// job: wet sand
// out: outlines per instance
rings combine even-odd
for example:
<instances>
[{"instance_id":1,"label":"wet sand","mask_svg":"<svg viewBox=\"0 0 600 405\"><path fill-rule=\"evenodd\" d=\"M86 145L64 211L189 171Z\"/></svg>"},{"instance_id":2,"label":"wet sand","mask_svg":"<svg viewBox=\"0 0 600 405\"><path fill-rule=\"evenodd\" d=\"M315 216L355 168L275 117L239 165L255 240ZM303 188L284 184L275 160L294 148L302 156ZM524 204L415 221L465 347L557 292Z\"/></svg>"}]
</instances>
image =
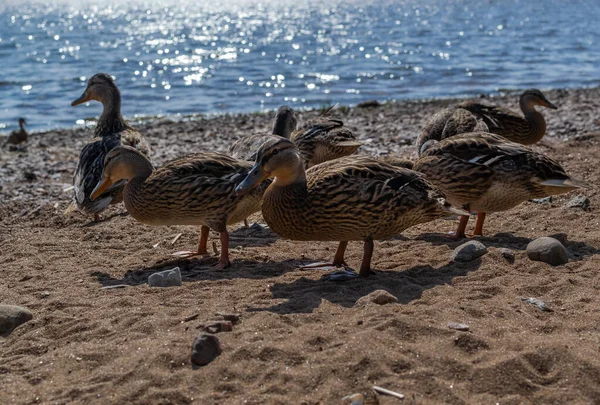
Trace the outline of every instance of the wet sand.
<instances>
[{"instance_id":1,"label":"wet sand","mask_svg":"<svg viewBox=\"0 0 600 405\"><path fill-rule=\"evenodd\" d=\"M80 150L91 135L91 128L33 134L25 151L0 150L0 303L26 306L35 318L0 340L0 404L29 403L292 404L338 404L345 395L369 390L375 384L406 394L406 404L484 404L600 403L600 231L597 208L600 202L595 189L554 197L551 203L525 203L511 211L488 215L485 237L478 238L490 252L469 264L450 261L452 250L461 243L446 238L456 222L442 220L414 227L393 240L376 242L372 277L340 283L320 281L323 271L301 269L301 264L332 258L337 243L284 241L268 231L234 225L231 238L232 267L224 271L211 271L218 258L174 260L169 253L195 247L199 229L192 227L152 227L135 222L121 205L108 210L98 224L79 214L62 215L72 197L69 188ZM571 175L599 186L600 126L600 88L545 92L560 110L542 110L548 122L548 134L535 148L559 160ZM413 159L416 155L414 142L423 122L434 112L457 100L393 102L374 108L338 109L334 115L357 133L364 145L358 152L373 155L396 153ZM188 152L207 150L226 151L232 141L245 134L269 130L274 113L195 118L180 123L164 119L137 126L152 143L156 165ZM223 353L209 365L195 370L190 363L191 345L201 326L219 312L239 312L241 319L231 332L218 333ZM528 259L524 249L533 238L554 235L566 241L570 263L555 267ZM146 284L149 274L179 265L184 285L165 289L151 288ZM386 290L398 299L398 304L355 306L357 300L377 290ZM357 269L362 256L362 243L349 243L346 260ZM578 194L591 199L591 209L569 208L565 204ZM532 296L546 302L554 312L543 312L519 299ZM512 94L487 101L518 109L518 95ZM449 321L469 324L468 333L447 328ZM499 249L508 248L515 252L514 264L504 258ZM397 398L379 397L382 404L398 403ZM299 113L300 123L318 112ZM257 213L250 222L264 223ZM124 283L125 288L102 288ZM212 232L209 244L219 238Z\"/></svg>"}]
</instances>

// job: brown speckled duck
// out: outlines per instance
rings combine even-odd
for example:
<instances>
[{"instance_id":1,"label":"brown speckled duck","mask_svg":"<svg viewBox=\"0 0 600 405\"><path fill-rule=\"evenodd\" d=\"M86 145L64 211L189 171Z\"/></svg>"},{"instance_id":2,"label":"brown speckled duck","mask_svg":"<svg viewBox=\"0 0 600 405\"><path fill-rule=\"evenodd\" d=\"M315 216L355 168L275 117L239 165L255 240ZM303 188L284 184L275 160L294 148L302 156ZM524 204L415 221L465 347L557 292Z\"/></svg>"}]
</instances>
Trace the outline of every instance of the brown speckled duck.
<instances>
[{"instance_id":1,"label":"brown speckled duck","mask_svg":"<svg viewBox=\"0 0 600 405\"><path fill-rule=\"evenodd\" d=\"M417 140L417 147L420 155L424 144L431 140L439 141L460 134L471 132L487 132L497 134L510 141L526 145L533 144L540 141L546 132L546 123L542 114L536 110L534 106L541 106L552 109L558 108L548 100L541 91L536 89L528 89L520 97L520 107L524 115L524 117L510 110L501 107L493 106L471 101L462 102L453 107L442 110L430 118L425 125Z\"/></svg>"},{"instance_id":2,"label":"brown speckled duck","mask_svg":"<svg viewBox=\"0 0 600 405\"><path fill-rule=\"evenodd\" d=\"M565 193L580 188L591 188L588 184L571 178L558 162L526 146L509 141L498 135L487 133L471 133L451 137L440 142L434 141L428 142L428 146L414 165L414 170L422 172L431 183L442 191L451 204L469 211L478 213L474 235L482 235L486 212L506 211L527 200ZM454 237L465 237L465 230L469 217L463 216Z\"/></svg>"},{"instance_id":3,"label":"brown speckled duck","mask_svg":"<svg viewBox=\"0 0 600 405\"><path fill-rule=\"evenodd\" d=\"M329 115L334 107L333 105L317 118L309 121L301 128L295 131L291 134L290 139L296 146L301 154L305 162L305 167L309 168L320 163L346 156L353 154L362 145L355 135L345 126L341 120L330 118Z\"/></svg>"},{"instance_id":4,"label":"brown speckled duck","mask_svg":"<svg viewBox=\"0 0 600 405\"><path fill-rule=\"evenodd\" d=\"M339 241L339 246L332 265L339 266L344 264L344 254L348 241L364 240L364 254L359 274L364 277L370 274L374 240L390 238L397 235L411 226L447 216L449 212L466 212L453 209L436 190L431 187L420 174L410 170L395 167L365 156L344 157L316 165L305 171L302 157L297 147L289 139L269 140L258 152L255 165L244 181L236 189L241 194L248 192L268 178L275 178L263 195L262 213L266 222L275 233L287 239L307 241Z\"/></svg>"},{"instance_id":5,"label":"brown speckled duck","mask_svg":"<svg viewBox=\"0 0 600 405\"><path fill-rule=\"evenodd\" d=\"M260 147L265 141L274 136L278 136L289 139L291 134L297 128L297 119L293 109L288 106L281 106L277 111L272 130L272 135L256 134L245 136L241 138L231 145L229 152L233 158L254 162L256 158L256 153Z\"/></svg>"},{"instance_id":6,"label":"brown speckled duck","mask_svg":"<svg viewBox=\"0 0 600 405\"><path fill-rule=\"evenodd\" d=\"M5 142L3 146L9 145L18 145L22 143L27 142L28 138L28 134L25 128L26 122L24 118L19 118L18 122L20 128L10 133Z\"/></svg>"},{"instance_id":7,"label":"brown speckled duck","mask_svg":"<svg viewBox=\"0 0 600 405\"><path fill-rule=\"evenodd\" d=\"M94 137L81 151L78 165L73 179L74 191L74 202L79 210L88 214L93 214L95 221L99 220L99 214L111 204L119 203L122 199L123 182L113 184L111 188L106 189L103 195L97 196L94 200L90 199L92 191L102 177L103 166L105 157L109 151L119 146L132 146L148 157L150 156L150 147L142 135L125 121L121 114L121 94L112 77L103 73L98 73L89 79L85 91L79 98L72 102L72 107L93 100L101 102L103 106L103 110L94 131Z\"/></svg>"},{"instance_id":8,"label":"brown speckled duck","mask_svg":"<svg viewBox=\"0 0 600 405\"><path fill-rule=\"evenodd\" d=\"M258 187L251 192L243 196L236 195L235 188L248 174L253 165L248 162L234 159L224 154L207 152L193 154L172 160L155 170L146 155L134 148L127 146L119 146L106 153L103 176L91 194L92 200L99 197L116 184L127 181L123 193L124 204L132 217L143 223L151 225L201 225L201 230L197 252L177 252L177 256L187 257L207 254L207 241L210 228L220 233L221 249L220 259L216 269L223 269L230 265L228 252L229 240L227 225L239 222L248 216L260 210L261 198L267 184Z\"/></svg>"}]
</instances>

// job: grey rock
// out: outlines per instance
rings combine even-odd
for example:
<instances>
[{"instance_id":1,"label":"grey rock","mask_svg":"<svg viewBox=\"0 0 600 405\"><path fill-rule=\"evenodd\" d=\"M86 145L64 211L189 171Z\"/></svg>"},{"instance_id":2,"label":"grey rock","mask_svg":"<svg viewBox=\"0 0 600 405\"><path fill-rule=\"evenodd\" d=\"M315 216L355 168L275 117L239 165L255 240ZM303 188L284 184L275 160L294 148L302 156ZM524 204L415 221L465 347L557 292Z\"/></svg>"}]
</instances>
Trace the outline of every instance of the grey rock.
<instances>
[{"instance_id":1,"label":"grey rock","mask_svg":"<svg viewBox=\"0 0 600 405\"><path fill-rule=\"evenodd\" d=\"M475 259L484 255L488 252L487 247L478 241L469 241L455 248L451 256L451 260L462 262L469 262L475 260Z\"/></svg>"},{"instance_id":2,"label":"grey rock","mask_svg":"<svg viewBox=\"0 0 600 405\"><path fill-rule=\"evenodd\" d=\"M568 255L564 246L556 239L549 237L541 237L529 243L526 249L528 257L532 260L545 262L554 266L564 264L568 262Z\"/></svg>"},{"instance_id":3,"label":"grey rock","mask_svg":"<svg viewBox=\"0 0 600 405\"><path fill-rule=\"evenodd\" d=\"M191 360L193 365L199 366L203 366L208 364L221 354L222 351L220 345L218 338L216 336L209 334L202 334L196 338L192 346L192 351Z\"/></svg>"},{"instance_id":4,"label":"grey rock","mask_svg":"<svg viewBox=\"0 0 600 405\"><path fill-rule=\"evenodd\" d=\"M176 268L155 273L154 273L148 277L148 285L151 287L160 287L181 286L182 282L181 275L179 267Z\"/></svg>"},{"instance_id":5,"label":"grey rock","mask_svg":"<svg viewBox=\"0 0 600 405\"><path fill-rule=\"evenodd\" d=\"M535 199L531 200L531 202L539 204L551 203L553 199L552 196L547 196L549 197Z\"/></svg>"},{"instance_id":6,"label":"grey rock","mask_svg":"<svg viewBox=\"0 0 600 405\"><path fill-rule=\"evenodd\" d=\"M580 208L584 210L588 210L590 206L590 202L589 198L584 195L577 195L566 204L567 209L568 208Z\"/></svg>"},{"instance_id":7,"label":"grey rock","mask_svg":"<svg viewBox=\"0 0 600 405\"><path fill-rule=\"evenodd\" d=\"M457 323L453 322L449 322L447 326L448 326L448 328L460 331L469 331L469 325L465 324Z\"/></svg>"},{"instance_id":8,"label":"grey rock","mask_svg":"<svg viewBox=\"0 0 600 405\"><path fill-rule=\"evenodd\" d=\"M33 313L26 308L18 306L10 305L6 305L0 304L0 335L4 336L8 336L14 329L32 319L33 319Z\"/></svg>"},{"instance_id":9,"label":"grey rock","mask_svg":"<svg viewBox=\"0 0 600 405\"><path fill-rule=\"evenodd\" d=\"M546 303L540 300L535 298L531 298L521 297L521 301L534 305L540 309L541 311L548 312L554 312Z\"/></svg>"},{"instance_id":10,"label":"grey rock","mask_svg":"<svg viewBox=\"0 0 600 405\"><path fill-rule=\"evenodd\" d=\"M510 263L514 263L515 259L515 253L511 249L505 248L500 248L499 251L503 257L505 259Z\"/></svg>"},{"instance_id":11,"label":"grey rock","mask_svg":"<svg viewBox=\"0 0 600 405\"><path fill-rule=\"evenodd\" d=\"M387 291L383 290L376 290L371 293L367 295L362 297L356 301L355 306L359 307L363 307L371 303L380 305L384 305L392 303L397 303L398 301L397 297L396 297Z\"/></svg>"}]
</instances>

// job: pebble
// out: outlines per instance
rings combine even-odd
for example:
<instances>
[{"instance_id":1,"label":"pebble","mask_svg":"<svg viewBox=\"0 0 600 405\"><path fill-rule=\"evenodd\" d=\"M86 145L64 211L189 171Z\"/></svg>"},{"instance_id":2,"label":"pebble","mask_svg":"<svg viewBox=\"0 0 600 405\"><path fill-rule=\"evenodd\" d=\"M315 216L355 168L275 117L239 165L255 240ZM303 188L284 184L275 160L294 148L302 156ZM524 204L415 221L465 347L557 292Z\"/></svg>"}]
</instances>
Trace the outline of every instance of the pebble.
<instances>
[{"instance_id":1,"label":"pebble","mask_svg":"<svg viewBox=\"0 0 600 405\"><path fill-rule=\"evenodd\" d=\"M551 203L553 200L552 196L547 196L549 197L535 199L531 200L531 202L539 204Z\"/></svg>"},{"instance_id":2,"label":"pebble","mask_svg":"<svg viewBox=\"0 0 600 405\"><path fill-rule=\"evenodd\" d=\"M221 349L219 341L216 336L209 334L202 334L196 338L192 346L192 351L191 360L193 365L199 366L203 366L208 364L221 354Z\"/></svg>"},{"instance_id":3,"label":"pebble","mask_svg":"<svg viewBox=\"0 0 600 405\"><path fill-rule=\"evenodd\" d=\"M370 303L374 303L380 305L384 305L392 303L397 303L398 301L397 297L396 297L387 291L383 290L375 290L369 294L360 298L356 301L355 306L360 307L364 307Z\"/></svg>"},{"instance_id":4,"label":"pebble","mask_svg":"<svg viewBox=\"0 0 600 405\"><path fill-rule=\"evenodd\" d=\"M200 325L197 329L201 328L205 331L214 334L221 332L223 332L232 331L233 327L233 326L232 322L228 321L216 321L209 323Z\"/></svg>"},{"instance_id":5,"label":"pebble","mask_svg":"<svg viewBox=\"0 0 600 405\"><path fill-rule=\"evenodd\" d=\"M154 273L148 277L148 285L151 287L160 287L181 286L182 282L181 275L179 267L176 268L155 273Z\"/></svg>"},{"instance_id":6,"label":"pebble","mask_svg":"<svg viewBox=\"0 0 600 405\"><path fill-rule=\"evenodd\" d=\"M379 101L375 100L370 100L368 101L362 102L356 105L358 106L355 107L360 108L376 108L381 106L381 104Z\"/></svg>"},{"instance_id":7,"label":"pebble","mask_svg":"<svg viewBox=\"0 0 600 405\"><path fill-rule=\"evenodd\" d=\"M0 304L0 335L4 336L8 336L14 329L32 319L33 319L33 313L26 308L18 306L10 305L4 305Z\"/></svg>"},{"instance_id":8,"label":"pebble","mask_svg":"<svg viewBox=\"0 0 600 405\"><path fill-rule=\"evenodd\" d=\"M530 298L520 297L521 301L534 305L544 312L554 312L546 303L538 299L534 298Z\"/></svg>"},{"instance_id":9,"label":"pebble","mask_svg":"<svg viewBox=\"0 0 600 405\"><path fill-rule=\"evenodd\" d=\"M564 264L568 262L568 255L564 246L556 239L549 237L543 237L536 239L528 244L526 249L528 257L532 260L545 262L554 266Z\"/></svg>"},{"instance_id":10,"label":"pebble","mask_svg":"<svg viewBox=\"0 0 600 405\"><path fill-rule=\"evenodd\" d=\"M504 259L506 259L510 264L514 263L515 259L515 252L510 249L506 248L500 248L499 251Z\"/></svg>"},{"instance_id":11,"label":"pebble","mask_svg":"<svg viewBox=\"0 0 600 405\"><path fill-rule=\"evenodd\" d=\"M450 258L454 261L464 262L468 262L472 261L481 256L485 255L488 251L485 245L478 241L470 241L461 245L454 249Z\"/></svg>"},{"instance_id":12,"label":"pebble","mask_svg":"<svg viewBox=\"0 0 600 405\"><path fill-rule=\"evenodd\" d=\"M584 210L589 210L590 205L590 201L589 198L584 195L578 195L571 199L566 205L567 208L580 208Z\"/></svg>"},{"instance_id":13,"label":"pebble","mask_svg":"<svg viewBox=\"0 0 600 405\"><path fill-rule=\"evenodd\" d=\"M241 315L236 313L231 313L217 312L216 315L224 320L231 322L234 325L240 322Z\"/></svg>"},{"instance_id":14,"label":"pebble","mask_svg":"<svg viewBox=\"0 0 600 405\"><path fill-rule=\"evenodd\" d=\"M448 328L460 331L469 331L469 325L465 324L457 323L453 322L449 322L447 326L448 326Z\"/></svg>"}]
</instances>

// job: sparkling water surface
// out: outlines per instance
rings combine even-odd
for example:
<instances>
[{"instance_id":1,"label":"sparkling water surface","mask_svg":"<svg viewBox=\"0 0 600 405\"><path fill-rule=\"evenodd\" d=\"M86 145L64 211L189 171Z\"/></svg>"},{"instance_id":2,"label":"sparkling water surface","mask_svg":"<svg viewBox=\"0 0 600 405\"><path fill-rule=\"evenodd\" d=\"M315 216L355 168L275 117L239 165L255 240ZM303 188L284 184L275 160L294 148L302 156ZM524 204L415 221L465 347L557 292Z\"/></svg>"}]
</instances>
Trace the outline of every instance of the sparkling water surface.
<instances>
[{"instance_id":1,"label":"sparkling water surface","mask_svg":"<svg viewBox=\"0 0 600 405\"><path fill-rule=\"evenodd\" d=\"M73 108L69 103L82 93L87 79L97 71L113 74L123 94L123 113L129 117L178 116L199 113L247 112L272 109L286 103L296 108L322 106L338 102L345 105L372 99L378 100L472 95L529 87L550 88L600 86L600 4L595 0L582 1L478 0L333 1L247 0L87 1L29 2L5 0L0 4L0 133L15 129L18 117L26 117L31 129L82 126L85 118L97 116L102 108L97 102Z\"/></svg>"}]
</instances>

